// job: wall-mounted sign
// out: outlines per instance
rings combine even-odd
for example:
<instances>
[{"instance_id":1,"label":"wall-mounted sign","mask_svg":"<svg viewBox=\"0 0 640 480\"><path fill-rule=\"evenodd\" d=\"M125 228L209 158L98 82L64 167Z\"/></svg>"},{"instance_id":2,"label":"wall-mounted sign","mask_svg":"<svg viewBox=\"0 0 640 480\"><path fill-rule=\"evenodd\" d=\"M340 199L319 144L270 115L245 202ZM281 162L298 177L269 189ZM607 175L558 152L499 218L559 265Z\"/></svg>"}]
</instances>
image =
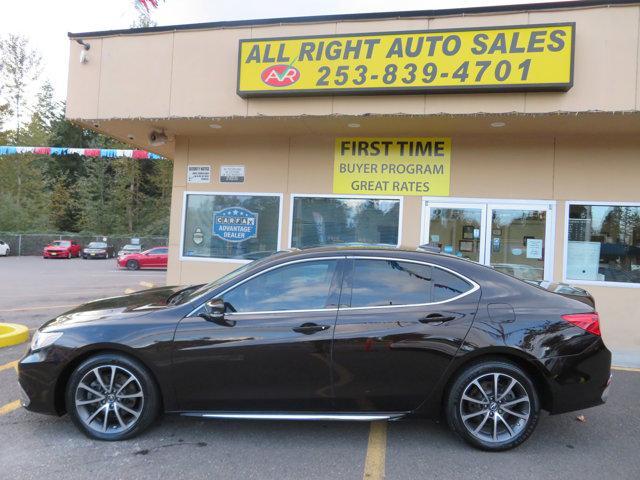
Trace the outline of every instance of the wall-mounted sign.
<instances>
[{"instance_id":1,"label":"wall-mounted sign","mask_svg":"<svg viewBox=\"0 0 640 480\"><path fill-rule=\"evenodd\" d=\"M250 211L242 207L230 207L213 213L213 235L229 242L240 242L257 237L258 218L258 214Z\"/></svg>"},{"instance_id":2,"label":"wall-mounted sign","mask_svg":"<svg viewBox=\"0 0 640 480\"><path fill-rule=\"evenodd\" d=\"M211 165L187 165L187 183L211 183Z\"/></svg>"},{"instance_id":3,"label":"wall-mounted sign","mask_svg":"<svg viewBox=\"0 0 640 480\"><path fill-rule=\"evenodd\" d=\"M222 165L220 169L220 183L243 183L245 180L245 165Z\"/></svg>"},{"instance_id":4,"label":"wall-mounted sign","mask_svg":"<svg viewBox=\"0 0 640 480\"><path fill-rule=\"evenodd\" d=\"M240 40L237 94L243 97L293 95L447 92L452 91L567 91L573 84L573 68L575 23L550 24L440 30L256 39Z\"/></svg>"},{"instance_id":5,"label":"wall-mounted sign","mask_svg":"<svg viewBox=\"0 0 640 480\"><path fill-rule=\"evenodd\" d=\"M419 138L337 138L335 143L334 160L333 193L391 195L416 195L449 196L450 182L451 138L440 138L423 137Z\"/></svg>"}]
</instances>

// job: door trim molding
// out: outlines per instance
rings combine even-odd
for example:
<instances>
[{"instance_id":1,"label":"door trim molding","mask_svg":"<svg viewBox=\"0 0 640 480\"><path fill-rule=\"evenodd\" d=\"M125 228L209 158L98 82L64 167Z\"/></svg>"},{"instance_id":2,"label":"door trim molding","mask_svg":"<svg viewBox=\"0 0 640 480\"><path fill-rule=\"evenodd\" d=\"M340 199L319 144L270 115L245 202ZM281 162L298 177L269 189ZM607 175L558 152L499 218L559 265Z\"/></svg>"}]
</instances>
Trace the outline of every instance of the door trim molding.
<instances>
[{"instance_id":1,"label":"door trim molding","mask_svg":"<svg viewBox=\"0 0 640 480\"><path fill-rule=\"evenodd\" d=\"M205 418L228 419L263 420L292 420L339 421L364 421L391 420L400 418L408 414L404 412L380 413L369 414L347 413L291 413L287 412L273 413L251 412L246 413L236 412L181 412L181 416L188 416Z\"/></svg>"}]
</instances>

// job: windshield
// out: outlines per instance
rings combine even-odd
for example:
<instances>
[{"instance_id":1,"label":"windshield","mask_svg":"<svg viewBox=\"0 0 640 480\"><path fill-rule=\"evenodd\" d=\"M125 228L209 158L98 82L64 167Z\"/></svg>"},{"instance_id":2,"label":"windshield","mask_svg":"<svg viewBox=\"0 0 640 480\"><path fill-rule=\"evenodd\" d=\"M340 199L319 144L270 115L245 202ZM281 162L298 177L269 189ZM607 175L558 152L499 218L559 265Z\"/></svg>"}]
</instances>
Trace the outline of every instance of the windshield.
<instances>
[{"instance_id":1,"label":"windshield","mask_svg":"<svg viewBox=\"0 0 640 480\"><path fill-rule=\"evenodd\" d=\"M88 248L106 248L107 246L107 244L106 243L98 242L91 242L90 244L89 242Z\"/></svg>"},{"instance_id":2,"label":"windshield","mask_svg":"<svg viewBox=\"0 0 640 480\"><path fill-rule=\"evenodd\" d=\"M125 245L123 248L123 250L139 250L140 248L140 246L136 245Z\"/></svg>"},{"instance_id":3,"label":"windshield","mask_svg":"<svg viewBox=\"0 0 640 480\"><path fill-rule=\"evenodd\" d=\"M67 247L71 245L71 242L69 241L54 241L50 244L53 246Z\"/></svg>"}]
</instances>

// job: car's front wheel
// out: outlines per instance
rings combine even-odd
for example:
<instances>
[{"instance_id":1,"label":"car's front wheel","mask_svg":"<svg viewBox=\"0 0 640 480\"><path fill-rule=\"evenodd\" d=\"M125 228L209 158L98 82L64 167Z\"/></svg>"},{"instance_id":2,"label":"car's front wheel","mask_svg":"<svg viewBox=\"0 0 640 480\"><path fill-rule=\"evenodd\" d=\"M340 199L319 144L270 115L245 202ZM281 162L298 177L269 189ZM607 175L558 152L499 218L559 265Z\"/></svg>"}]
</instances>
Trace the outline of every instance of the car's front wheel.
<instances>
[{"instance_id":1,"label":"car's front wheel","mask_svg":"<svg viewBox=\"0 0 640 480\"><path fill-rule=\"evenodd\" d=\"M128 260L126 263L126 268L130 270L138 270L139 268L139 263L135 260Z\"/></svg>"},{"instance_id":2,"label":"car's front wheel","mask_svg":"<svg viewBox=\"0 0 640 480\"><path fill-rule=\"evenodd\" d=\"M88 436L95 439L112 441L130 438L137 435L150 426L159 413L160 402L159 391L152 376L145 367L138 362L126 356L114 353L96 355L88 359L76 368L69 380L66 393L66 407L75 425Z\"/></svg>"},{"instance_id":3,"label":"car's front wheel","mask_svg":"<svg viewBox=\"0 0 640 480\"><path fill-rule=\"evenodd\" d=\"M539 417L539 401L535 386L529 375L516 365L506 361L492 360L471 365L458 374L449 391L446 406L446 414L449 425L459 436L472 445L483 450L498 451L511 449L521 444L531 435L537 424Z\"/></svg>"}]
</instances>

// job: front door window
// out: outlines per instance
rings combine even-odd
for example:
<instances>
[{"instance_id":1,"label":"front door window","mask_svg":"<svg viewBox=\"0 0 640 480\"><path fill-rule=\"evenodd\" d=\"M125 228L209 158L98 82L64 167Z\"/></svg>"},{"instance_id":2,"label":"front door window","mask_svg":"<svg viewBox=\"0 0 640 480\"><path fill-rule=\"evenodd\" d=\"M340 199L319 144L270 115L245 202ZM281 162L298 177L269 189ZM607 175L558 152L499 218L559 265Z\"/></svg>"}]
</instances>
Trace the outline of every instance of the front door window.
<instances>
[{"instance_id":1,"label":"front door window","mask_svg":"<svg viewBox=\"0 0 640 480\"><path fill-rule=\"evenodd\" d=\"M491 219L491 238L489 264L498 270L524 280L540 281L544 280L544 250L547 212L543 210L517 209L493 209Z\"/></svg>"},{"instance_id":2,"label":"front door window","mask_svg":"<svg viewBox=\"0 0 640 480\"><path fill-rule=\"evenodd\" d=\"M456 255L477 262L481 261L482 226L484 214L484 209L476 206L464 206L448 207L443 205L431 207L430 216L430 226L428 243L439 246L443 252Z\"/></svg>"}]
</instances>

